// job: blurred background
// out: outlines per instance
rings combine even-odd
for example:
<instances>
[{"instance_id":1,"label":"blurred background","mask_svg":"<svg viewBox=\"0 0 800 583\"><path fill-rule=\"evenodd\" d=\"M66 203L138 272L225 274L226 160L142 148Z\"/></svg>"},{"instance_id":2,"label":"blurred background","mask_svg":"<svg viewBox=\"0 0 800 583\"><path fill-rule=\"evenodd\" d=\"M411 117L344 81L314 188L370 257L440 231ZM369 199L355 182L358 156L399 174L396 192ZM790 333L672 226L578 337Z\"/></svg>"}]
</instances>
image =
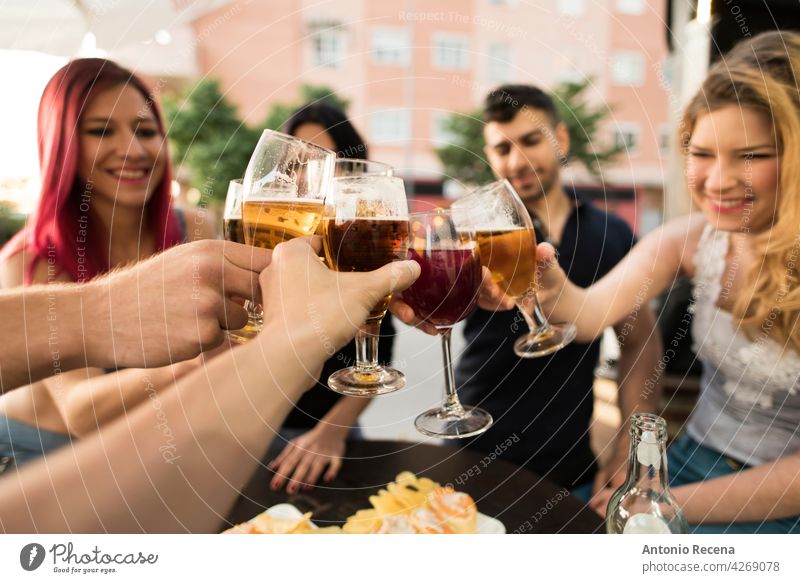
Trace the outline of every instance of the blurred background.
<instances>
[{"instance_id":1,"label":"blurred background","mask_svg":"<svg viewBox=\"0 0 800 583\"><path fill-rule=\"evenodd\" d=\"M279 128L294 108L310 101L329 100L343 108L370 145L370 158L392 164L403 178L413 206L443 205L470 187L491 179L482 150L480 103L488 92L502 83L531 83L553 92L572 136L573 152L565 172L566 182L627 222L639 236L690 208L672 132L682 105L698 85L711 61L740 39L774 27L800 29L800 14L795 0L382 0L378 2L363 0L0 0L0 75L5 79L0 120L0 243L17 231L34 205L39 187L35 116L42 89L52 74L73 56L104 56L142 74L164 105L175 170L174 196L184 204L220 209L229 180L241 176L262 129ZM397 341L396 362L409 376L410 389L376 400L362 420L369 437L420 439L412 424L415 414L438 401L442 385L437 339L401 328ZM615 424L612 385L597 408L602 423ZM455 334L454 352L459 355L461 335Z\"/></svg>"}]
</instances>

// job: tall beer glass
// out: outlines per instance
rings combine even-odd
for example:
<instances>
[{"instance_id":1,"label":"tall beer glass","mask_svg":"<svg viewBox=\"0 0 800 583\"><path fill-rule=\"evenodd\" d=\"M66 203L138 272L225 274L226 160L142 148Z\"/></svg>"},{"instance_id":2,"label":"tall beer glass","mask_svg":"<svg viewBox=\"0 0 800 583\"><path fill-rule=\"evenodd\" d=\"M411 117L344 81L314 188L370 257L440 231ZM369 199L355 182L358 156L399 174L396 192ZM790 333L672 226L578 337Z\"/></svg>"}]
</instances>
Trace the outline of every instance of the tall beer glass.
<instances>
[{"instance_id":1,"label":"tall beer glass","mask_svg":"<svg viewBox=\"0 0 800 583\"><path fill-rule=\"evenodd\" d=\"M519 357L532 358L548 355L566 346L575 339L576 329L572 323L551 324L547 321L536 297L536 237L531 218L523 202L507 180L502 180L485 186L457 201L451 207L461 224L469 224L476 233L482 264L490 270L493 279L516 304L528 324L529 332L514 343L514 351Z\"/></svg>"},{"instance_id":2,"label":"tall beer glass","mask_svg":"<svg viewBox=\"0 0 800 583\"><path fill-rule=\"evenodd\" d=\"M402 178L382 175L334 177L331 192L326 199L323 227L325 255L328 265L339 272L361 272L375 270L390 262L406 259L408 244L408 214L406 197ZM405 376L395 369L378 365L378 348L380 323L385 315L391 296L386 296L373 308L366 322L356 334L356 365L336 372L329 377L327 386L339 393L356 396L371 396L392 392L405 386Z\"/></svg>"}]
</instances>

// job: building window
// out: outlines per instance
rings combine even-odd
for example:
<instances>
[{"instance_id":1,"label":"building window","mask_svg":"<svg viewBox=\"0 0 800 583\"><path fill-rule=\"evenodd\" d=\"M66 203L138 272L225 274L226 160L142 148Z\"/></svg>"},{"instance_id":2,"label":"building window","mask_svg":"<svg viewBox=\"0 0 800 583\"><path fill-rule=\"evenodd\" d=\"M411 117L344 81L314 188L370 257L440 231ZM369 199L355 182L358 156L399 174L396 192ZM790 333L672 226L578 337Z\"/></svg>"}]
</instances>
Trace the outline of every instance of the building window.
<instances>
[{"instance_id":1,"label":"building window","mask_svg":"<svg viewBox=\"0 0 800 583\"><path fill-rule=\"evenodd\" d=\"M465 69L469 67L468 40L464 37L459 35L443 34L435 34L433 42L433 64L436 68L443 69Z\"/></svg>"},{"instance_id":2,"label":"building window","mask_svg":"<svg viewBox=\"0 0 800 583\"><path fill-rule=\"evenodd\" d=\"M345 55L345 42L344 31L336 28L329 28L317 31L312 37L312 65L337 68L341 66Z\"/></svg>"},{"instance_id":3,"label":"building window","mask_svg":"<svg viewBox=\"0 0 800 583\"><path fill-rule=\"evenodd\" d=\"M645 10L646 6L645 0L615 0L615 5L617 12L636 15L643 14Z\"/></svg>"},{"instance_id":4,"label":"building window","mask_svg":"<svg viewBox=\"0 0 800 583\"><path fill-rule=\"evenodd\" d=\"M409 35L407 30L398 28L384 27L377 27L372 29L371 42L371 50L373 62L386 65L408 65L410 61L410 56L411 48L409 45Z\"/></svg>"},{"instance_id":5,"label":"building window","mask_svg":"<svg viewBox=\"0 0 800 583\"><path fill-rule=\"evenodd\" d=\"M504 44L493 44L489 46L488 55L488 80L503 83L510 81L512 76L511 67L511 46Z\"/></svg>"},{"instance_id":6,"label":"building window","mask_svg":"<svg viewBox=\"0 0 800 583\"><path fill-rule=\"evenodd\" d=\"M568 53L560 56L558 65L558 69L556 73L557 79L559 83L572 83L576 84L584 81L586 77L578 65L578 60L577 56Z\"/></svg>"},{"instance_id":7,"label":"building window","mask_svg":"<svg viewBox=\"0 0 800 583\"><path fill-rule=\"evenodd\" d=\"M582 16L585 10L585 0L558 0L557 4L558 12L562 15L572 17L578 17Z\"/></svg>"},{"instance_id":8,"label":"building window","mask_svg":"<svg viewBox=\"0 0 800 583\"><path fill-rule=\"evenodd\" d=\"M658 141L659 153L661 157L669 157L672 152L672 142L671 144L672 132L668 125L663 125L659 128L658 137Z\"/></svg>"},{"instance_id":9,"label":"building window","mask_svg":"<svg viewBox=\"0 0 800 583\"><path fill-rule=\"evenodd\" d=\"M453 114L451 114L440 112L433 115L432 137L431 141L435 147L442 147L455 142L459 140L459 136L450 129L449 124Z\"/></svg>"},{"instance_id":10,"label":"building window","mask_svg":"<svg viewBox=\"0 0 800 583\"><path fill-rule=\"evenodd\" d=\"M407 110L395 110L378 111L373 113L371 123L371 141L383 144L401 144L409 141L411 134L410 128L411 122L410 112Z\"/></svg>"},{"instance_id":11,"label":"building window","mask_svg":"<svg viewBox=\"0 0 800 583\"><path fill-rule=\"evenodd\" d=\"M634 123L619 122L614 127L614 146L621 149L625 154L630 155L638 153L640 142L640 138L641 130L639 125Z\"/></svg>"},{"instance_id":12,"label":"building window","mask_svg":"<svg viewBox=\"0 0 800 583\"><path fill-rule=\"evenodd\" d=\"M615 85L626 86L640 86L644 84L645 76L645 60L642 52L632 51L621 51L616 53L612 56L611 67L611 75L612 81Z\"/></svg>"}]
</instances>

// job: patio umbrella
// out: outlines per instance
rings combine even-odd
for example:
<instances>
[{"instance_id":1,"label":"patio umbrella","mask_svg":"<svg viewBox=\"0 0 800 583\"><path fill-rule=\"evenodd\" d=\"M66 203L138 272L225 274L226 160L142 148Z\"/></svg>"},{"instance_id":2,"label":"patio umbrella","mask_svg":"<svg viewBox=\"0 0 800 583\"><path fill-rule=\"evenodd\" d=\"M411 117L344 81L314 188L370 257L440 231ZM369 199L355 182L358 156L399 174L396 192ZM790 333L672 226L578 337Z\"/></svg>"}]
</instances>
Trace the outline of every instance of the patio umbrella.
<instances>
[{"instance_id":1,"label":"patio umbrella","mask_svg":"<svg viewBox=\"0 0 800 583\"><path fill-rule=\"evenodd\" d=\"M70 57L77 56L82 46L86 47L87 38L92 39L96 44L96 48L110 53L146 41L171 39L171 31L185 26L200 15L225 3L225 0L0 0L0 49L29 50ZM86 37L89 32L93 37Z\"/></svg>"}]
</instances>

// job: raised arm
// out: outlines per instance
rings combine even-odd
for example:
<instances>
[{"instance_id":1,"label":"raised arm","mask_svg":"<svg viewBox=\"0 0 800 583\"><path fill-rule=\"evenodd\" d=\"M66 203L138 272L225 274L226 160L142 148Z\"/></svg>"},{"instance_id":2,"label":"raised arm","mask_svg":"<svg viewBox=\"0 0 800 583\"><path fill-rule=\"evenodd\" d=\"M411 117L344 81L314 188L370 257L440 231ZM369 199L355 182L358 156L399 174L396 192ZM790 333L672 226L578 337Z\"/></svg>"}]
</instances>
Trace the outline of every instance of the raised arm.
<instances>
[{"instance_id":1,"label":"raised arm","mask_svg":"<svg viewBox=\"0 0 800 583\"><path fill-rule=\"evenodd\" d=\"M605 276L589 288L581 288L570 282L554 258L554 249L547 243L538 246L538 267L539 299L552 321L574 322L578 330L578 341L588 342L599 336L605 328L622 320L638 306L649 301L672 284L680 273L692 273L692 258L705 221L700 214L676 219L647 235Z\"/></svg>"},{"instance_id":2,"label":"raised arm","mask_svg":"<svg viewBox=\"0 0 800 583\"><path fill-rule=\"evenodd\" d=\"M5 391L68 370L90 366L102 368L161 366L195 357L202 350L220 345L225 328L239 329L246 321L246 312L229 297L252 298L258 294L258 274L269 262L269 251L222 241L200 241L173 248L130 269L122 270L87 284L61 284L0 291L0 336L4 341L0 349L0 390Z\"/></svg>"},{"instance_id":3,"label":"raised arm","mask_svg":"<svg viewBox=\"0 0 800 583\"><path fill-rule=\"evenodd\" d=\"M18 475L0 479L0 523L6 532L93 532L102 531L125 532L211 532L219 529L241 489L268 448L275 431L293 403L318 376L330 345L341 347L355 334L358 324L366 320L370 308L389 291L407 288L420 273L416 262L398 262L371 273L334 273L323 266L308 241L298 239L276 247L271 266L261 275L266 326L258 340L225 353L178 382L176 389L160 394L157 402L138 407L135 411L79 443L20 470Z\"/></svg>"}]
</instances>

